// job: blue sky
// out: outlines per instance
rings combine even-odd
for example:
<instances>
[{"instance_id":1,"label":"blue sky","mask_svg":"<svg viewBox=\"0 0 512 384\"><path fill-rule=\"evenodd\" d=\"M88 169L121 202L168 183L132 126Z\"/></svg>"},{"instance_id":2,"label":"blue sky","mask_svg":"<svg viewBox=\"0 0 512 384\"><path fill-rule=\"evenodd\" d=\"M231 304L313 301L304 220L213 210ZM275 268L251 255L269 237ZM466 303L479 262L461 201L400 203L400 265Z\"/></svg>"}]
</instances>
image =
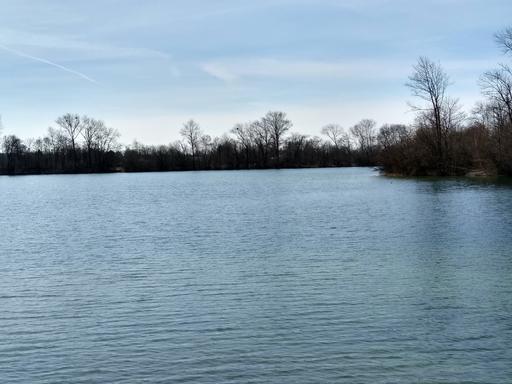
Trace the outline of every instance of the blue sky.
<instances>
[{"instance_id":1,"label":"blue sky","mask_svg":"<svg viewBox=\"0 0 512 384\"><path fill-rule=\"evenodd\" d=\"M480 97L477 81L482 72L505 60L493 40L493 33L512 23L512 2L508 0L432 0L428 1L344 0L91 0L87 1L25 0L0 0L0 109L5 133L15 133L22 137L41 136L57 117L66 112L75 112L101 118L121 132L124 144L137 139L150 144L165 143L178 139L181 123L194 117L208 134L217 135L227 132L235 123L255 119L271 109L285 110L294 123L294 131L317 135L324 124L335 122L348 128L362 118L373 118L380 124L413 120L406 102L412 99L404 85L418 56L425 55L441 63L454 81L449 93L461 100L468 111Z\"/></svg>"}]
</instances>

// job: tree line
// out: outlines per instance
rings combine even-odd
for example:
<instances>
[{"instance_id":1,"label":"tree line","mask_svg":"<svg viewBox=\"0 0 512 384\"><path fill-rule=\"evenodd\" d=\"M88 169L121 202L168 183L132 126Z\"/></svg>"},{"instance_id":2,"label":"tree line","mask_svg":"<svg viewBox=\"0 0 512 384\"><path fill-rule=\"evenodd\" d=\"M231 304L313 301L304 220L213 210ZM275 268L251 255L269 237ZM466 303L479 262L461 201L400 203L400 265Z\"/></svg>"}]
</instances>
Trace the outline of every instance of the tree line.
<instances>
[{"instance_id":1,"label":"tree line","mask_svg":"<svg viewBox=\"0 0 512 384\"><path fill-rule=\"evenodd\" d=\"M347 134L340 125L330 124L321 130L323 138L289 132L293 125L284 112L271 111L257 121L237 124L227 134L213 138L204 132L196 121L191 120L183 124L180 133L182 139L167 145L146 145L136 142L124 147L119 144L119 134L117 130L108 127L103 121L76 114L66 114L56 119L57 128L50 127L43 138L22 140L15 135L4 136L0 156L0 173L14 175L29 174L108 172L184 171L193 170L252 169L321 167L334 167L375 164L375 149L368 134L376 125L375 121L366 119L357 124Z\"/></svg>"},{"instance_id":2,"label":"tree line","mask_svg":"<svg viewBox=\"0 0 512 384\"><path fill-rule=\"evenodd\" d=\"M76 114L66 114L56 119L57 128L50 127L44 137L40 138L23 140L13 134L4 136L2 142L2 153L0 153L0 173L13 175L20 174L72 173L83 172L109 172L117 170L122 156L118 142L119 134L117 130L106 126L103 121Z\"/></svg>"},{"instance_id":3,"label":"tree line","mask_svg":"<svg viewBox=\"0 0 512 384\"><path fill-rule=\"evenodd\" d=\"M120 146L119 131L109 127L101 120L75 114L66 114L56 119L56 128L50 127L44 137L24 140L12 134L3 137L0 155L0 174L36 174L59 173L172 171L201 170L289 168L365 166L379 166L387 174L414 175L438 175L495 174L512 175L512 66L504 63L482 75L479 82L485 100L477 104L469 115L464 114L458 101L447 94L451 80L440 64L422 56L413 68L413 72L406 83L418 102L409 104L416 115L413 125L385 124L378 129L375 120L364 119L347 130L337 124L330 124L320 129L321 137L292 132L293 124L283 111L270 111L259 120L236 124L229 132L220 137L213 137L204 133L197 121L191 120L182 125L180 133L182 139L167 145L149 146L136 142L128 146ZM506 55L512 55L512 27L496 34L496 41Z\"/></svg>"}]
</instances>

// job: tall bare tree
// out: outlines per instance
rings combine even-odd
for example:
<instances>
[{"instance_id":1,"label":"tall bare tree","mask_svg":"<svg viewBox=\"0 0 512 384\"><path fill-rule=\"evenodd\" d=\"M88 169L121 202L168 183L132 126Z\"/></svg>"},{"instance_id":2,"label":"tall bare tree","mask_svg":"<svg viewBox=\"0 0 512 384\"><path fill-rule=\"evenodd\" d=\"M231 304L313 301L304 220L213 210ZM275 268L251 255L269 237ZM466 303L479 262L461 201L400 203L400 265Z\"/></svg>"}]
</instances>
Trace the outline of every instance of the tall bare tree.
<instances>
[{"instance_id":1,"label":"tall bare tree","mask_svg":"<svg viewBox=\"0 0 512 384\"><path fill-rule=\"evenodd\" d=\"M91 171L92 167L92 154L93 150L97 145L98 135L100 130L104 128L104 124L102 120L97 120L84 116L82 119L82 128L81 132L87 152L88 162L88 166Z\"/></svg>"},{"instance_id":2,"label":"tall bare tree","mask_svg":"<svg viewBox=\"0 0 512 384\"><path fill-rule=\"evenodd\" d=\"M247 169L249 168L250 156L251 147L254 145L255 139L255 134L256 130L254 122L250 122L246 123L238 123L232 128L231 133L234 134L238 142L244 151L245 155L245 164Z\"/></svg>"},{"instance_id":3,"label":"tall bare tree","mask_svg":"<svg viewBox=\"0 0 512 384\"><path fill-rule=\"evenodd\" d=\"M446 133L442 123L443 107L446 101L446 90L449 85L449 77L438 63L436 63L425 57L420 57L417 63L414 67L414 72L410 77L406 85L410 88L413 95L425 101L427 105L419 105L411 104L411 107L415 110L431 116L433 120L433 126L435 146L437 156L438 166L442 166L445 160L445 151Z\"/></svg>"},{"instance_id":4,"label":"tall bare tree","mask_svg":"<svg viewBox=\"0 0 512 384\"><path fill-rule=\"evenodd\" d=\"M360 151L364 155L364 159L367 165L372 164L372 157L376 141L377 136L376 131L376 127L377 123L371 119L363 119L351 128L351 133L356 140L359 146Z\"/></svg>"},{"instance_id":5,"label":"tall bare tree","mask_svg":"<svg viewBox=\"0 0 512 384\"><path fill-rule=\"evenodd\" d=\"M268 153L272 142L272 138L271 131L269 125L265 124L263 120L258 120L251 126L254 131L254 137L261 159L261 164L265 169L268 164Z\"/></svg>"},{"instance_id":6,"label":"tall bare tree","mask_svg":"<svg viewBox=\"0 0 512 384\"><path fill-rule=\"evenodd\" d=\"M16 166L18 161L22 155L26 148L21 139L14 135L9 135L4 138L3 143L3 150L6 155L7 159L7 168L8 172L13 174L16 173Z\"/></svg>"},{"instance_id":7,"label":"tall bare tree","mask_svg":"<svg viewBox=\"0 0 512 384\"><path fill-rule=\"evenodd\" d=\"M120 136L118 130L107 126L101 121L100 122L97 129L96 136L96 141L95 145L99 153L100 159L100 163L99 165L102 170L105 168L105 158L111 151L115 151L119 150L118 140Z\"/></svg>"},{"instance_id":8,"label":"tall bare tree","mask_svg":"<svg viewBox=\"0 0 512 384\"><path fill-rule=\"evenodd\" d=\"M79 114L72 114L68 113L58 118L56 122L62 129L67 136L70 142L72 150L73 160L73 164L75 170L77 167L77 158L76 151L77 141L83 128Z\"/></svg>"},{"instance_id":9,"label":"tall bare tree","mask_svg":"<svg viewBox=\"0 0 512 384\"><path fill-rule=\"evenodd\" d=\"M183 125L180 131L181 136L182 136L190 147L191 152L192 156L193 168L195 171L196 167L196 158L200 141L202 134L199 124L192 119Z\"/></svg>"},{"instance_id":10,"label":"tall bare tree","mask_svg":"<svg viewBox=\"0 0 512 384\"><path fill-rule=\"evenodd\" d=\"M261 124L266 127L270 133L274 148L275 163L278 167L280 164L280 151L283 140L283 137L286 133L292 126L292 122L287 119L286 113L278 111L270 111L261 119Z\"/></svg>"}]
</instances>

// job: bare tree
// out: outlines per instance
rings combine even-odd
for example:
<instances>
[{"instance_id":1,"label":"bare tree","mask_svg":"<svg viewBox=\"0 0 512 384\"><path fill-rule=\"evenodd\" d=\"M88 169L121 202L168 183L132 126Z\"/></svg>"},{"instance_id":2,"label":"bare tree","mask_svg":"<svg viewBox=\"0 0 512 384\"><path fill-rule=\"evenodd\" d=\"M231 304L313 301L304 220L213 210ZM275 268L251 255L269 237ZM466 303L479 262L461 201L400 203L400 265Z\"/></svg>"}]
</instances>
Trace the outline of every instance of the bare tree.
<instances>
[{"instance_id":1,"label":"bare tree","mask_svg":"<svg viewBox=\"0 0 512 384\"><path fill-rule=\"evenodd\" d=\"M377 138L379 146L379 159L381 164L383 164L388 172L395 172L406 169L410 166L410 159L407 152L416 152L414 151L410 151L410 147L414 144L414 136L407 126L400 124L386 124L381 127Z\"/></svg>"},{"instance_id":2,"label":"bare tree","mask_svg":"<svg viewBox=\"0 0 512 384\"><path fill-rule=\"evenodd\" d=\"M14 135L9 135L4 138L3 143L3 150L6 155L7 159L7 168L9 173L16 173L16 165L18 160L26 149L26 147L21 140L21 139Z\"/></svg>"},{"instance_id":3,"label":"bare tree","mask_svg":"<svg viewBox=\"0 0 512 384\"><path fill-rule=\"evenodd\" d=\"M496 41L502 48L505 54L506 53L512 53L512 27L509 27L499 32L495 35Z\"/></svg>"},{"instance_id":4,"label":"bare tree","mask_svg":"<svg viewBox=\"0 0 512 384\"><path fill-rule=\"evenodd\" d=\"M365 159L366 165L369 165L372 161L372 156L376 142L376 122L371 119L363 119L358 123L351 128L351 133L357 141L359 148Z\"/></svg>"},{"instance_id":5,"label":"bare tree","mask_svg":"<svg viewBox=\"0 0 512 384\"><path fill-rule=\"evenodd\" d=\"M386 124L381 127L377 138L379 144L382 148L386 150L391 148L404 142L409 139L410 133L407 126L400 124Z\"/></svg>"},{"instance_id":6,"label":"bare tree","mask_svg":"<svg viewBox=\"0 0 512 384\"><path fill-rule=\"evenodd\" d=\"M83 116L82 121L82 127L81 134L84 140L84 144L86 148L87 152L88 162L89 169L92 169L92 153L95 146L97 147L98 136L102 128L103 130L105 126L103 121L90 118L86 116Z\"/></svg>"},{"instance_id":7,"label":"bare tree","mask_svg":"<svg viewBox=\"0 0 512 384\"><path fill-rule=\"evenodd\" d=\"M196 167L196 161L195 161L201 136L202 134L200 127L198 123L197 123L192 119L185 123L180 131L180 133L190 147L192 156L193 168L195 171Z\"/></svg>"},{"instance_id":8,"label":"bare tree","mask_svg":"<svg viewBox=\"0 0 512 384\"><path fill-rule=\"evenodd\" d=\"M209 152L211 150L212 146L212 138L211 136L207 134L202 134L199 140L200 146L201 151L205 153Z\"/></svg>"},{"instance_id":9,"label":"bare tree","mask_svg":"<svg viewBox=\"0 0 512 384\"><path fill-rule=\"evenodd\" d=\"M274 148L274 153L276 161L276 165L279 166L280 162L280 150L282 142L283 137L286 133L292 126L292 122L287 119L286 113L278 111L269 111L261 121L262 125L267 128L270 133Z\"/></svg>"},{"instance_id":10,"label":"bare tree","mask_svg":"<svg viewBox=\"0 0 512 384\"><path fill-rule=\"evenodd\" d=\"M443 106L441 118L443 130L443 135L446 141L450 132L456 131L460 129L466 119L466 115L463 111L458 99L449 97L447 97ZM448 143L445 141L445 147L448 148Z\"/></svg>"},{"instance_id":11,"label":"bare tree","mask_svg":"<svg viewBox=\"0 0 512 384\"><path fill-rule=\"evenodd\" d=\"M69 145L69 140L64 134L62 130L57 130L49 126L47 135L44 139L45 144L53 155L52 157L53 161L53 167L57 170L58 157L61 161L61 167L64 168L65 158L64 154L66 149Z\"/></svg>"},{"instance_id":12,"label":"bare tree","mask_svg":"<svg viewBox=\"0 0 512 384\"><path fill-rule=\"evenodd\" d=\"M309 136L298 133L291 133L289 137L287 138L286 142L286 146L287 158L293 163L300 165L302 164L304 156L304 147L307 141L308 137Z\"/></svg>"},{"instance_id":13,"label":"bare tree","mask_svg":"<svg viewBox=\"0 0 512 384\"><path fill-rule=\"evenodd\" d=\"M337 150L346 149L350 150L350 138L343 128L343 127L337 124L328 124L322 128L321 133L329 138L332 143Z\"/></svg>"},{"instance_id":14,"label":"bare tree","mask_svg":"<svg viewBox=\"0 0 512 384\"><path fill-rule=\"evenodd\" d=\"M179 153L186 153L188 149L187 148L187 144L180 140L175 140L177 141L172 142L169 146L171 149Z\"/></svg>"},{"instance_id":15,"label":"bare tree","mask_svg":"<svg viewBox=\"0 0 512 384\"><path fill-rule=\"evenodd\" d=\"M444 130L442 124L442 110L446 100L446 90L449 84L449 78L440 65L425 57L420 57L417 63L414 67L414 72L410 77L406 85L410 88L413 95L427 102L427 106L410 105L414 110L422 112L432 116L433 120L433 127L435 139L435 144L439 166L444 162L445 155L444 146L445 139Z\"/></svg>"},{"instance_id":16,"label":"bare tree","mask_svg":"<svg viewBox=\"0 0 512 384\"><path fill-rule=\"evenodd\" d=\"M98 129L97 136L96 135L98 150L104 153L111 151L117 150L119 149L119 145L117 141L119 139L120 135L117 129L105 126L104 124L101 124Z\"/></svg>"},{"instance_id":17,"label":"bare tree","mask_svg":"<svg viewBox=\"0 0 512 384\"><path fill-rule=\"evenodd\" d=\"M211 152L213 145L211 136L206 134L202 134L199 140L199 149L202 155L203 161L203 166L207 168L209 164L209 156Z\"/></svg>"},{"instance_id":18,"label":"bare tree","mask_svg":"<svg viewBox=\"0 0 512 384\"><path fill-rule=\"evenodd\" d=\"M510 67L501 64L500 68L485 72L483 76L481 77L480 82L482 93L488 97L490 101L499 105L504 109L508 117L510 123L512 124L512 71Z\"/></svg>"},{"instance_id":19,"label":"bare tree","mask_svg":"<svg viewBox=\"0 0 512 384\"><path fill-rule=\"evenodd\" d=\"M235 135L237 139L243 147L250 147L253 142L254 136L253 124L255 124L251 122L246 123L238 123L231 129L231 133Z\"/></svg>"},{"instance_id":20,"label":"bare tree","mask_svg":"<svg viewBox=\"0 0 512 384\"><path fill-rule=\"evenodd\" d=\"M245 154L245 163L247 170L249 167L249 163L250 151L255 141L255 134L256 130L254 121L247 123L238 123L232 128L231 133L235 135L239 143L243 149Z\"/></svg>"},{"instance_id":21,"label":"bare tree","mask_svg":"<svg viewBox=\"0 0 512 384\"><path fill-rule=\"evenodd\" d=\"M54 153L56 153L60 151L62 151L67 147L68 143L68 138L64 135L62 131L50 127L49 126L47 135L48 141L48 143Z\"/></svg>"},{"instance_id":22,"label":"bare tree","mask_svg":"<svg viewBox=\"0 0 512 384\"><path fill-rule=\"evenodd\" d=\"M262 165L265 169L268 164L268 153L270 146L272 142L272 137L270 127L261 120L255 122L252 126L254 133L254 138L259 151L260 155L262 159Z\"/></svg>"},{"instance_id":23,"label":"bare tree","mask_svg":"<svg viewBox=\"0 0 512 384\"><path fill-rule=\"evenodd\" d=\"M28 137L30 138L26 138L22 141L24 142L25 150L28 152L32 152L36 140L34 138Z\"/></svg>"},{"instance_id":24,"label":"bare tree","mask_svg":"<svg viewBox=\"0 0 512 384\"><path fill-rule=\"evenodd\" d=\"M55 122L60 126L67 136L71 144L72 151L73 157L73 161L74 169L76 169L77 165L76 146L78 138L83 128L79 114L69 114L69 113L59 117Z\"/></svg>"},{"instance_id":25,"label":"bare tree","mask_svg":"<svg viewBox=\"0 0 512 384\"><path fill-rule=\"evenodd\" d=\"M100 157L100 168L104 169L105 165L105 158L111 151L115 151L119 150L120 146L118 142L120 135L116 128L107 127L103 122L99 122L97 130L96 135L96 144Z\"/></svg>"}]
</instances>

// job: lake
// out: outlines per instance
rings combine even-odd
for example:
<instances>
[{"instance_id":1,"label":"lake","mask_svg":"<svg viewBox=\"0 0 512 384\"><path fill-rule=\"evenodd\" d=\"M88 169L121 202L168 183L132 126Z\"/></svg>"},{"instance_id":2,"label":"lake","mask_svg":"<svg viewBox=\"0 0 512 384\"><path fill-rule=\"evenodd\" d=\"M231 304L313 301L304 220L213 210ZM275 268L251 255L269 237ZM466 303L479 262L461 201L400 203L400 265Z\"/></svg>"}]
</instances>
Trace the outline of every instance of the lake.
<instances>
[{"instance_id":1,"label":"lake","mask_svg":"<svg viewBox=\"0 0 512 384\"><path fill-rule=\"evenodd\" d=\"M369 168L335 169L7 177L0 178L0 383L400 383L503 383L512 381L512 184L458 179L406 179L381 177Z\"/></svg>"}]
</instances>

